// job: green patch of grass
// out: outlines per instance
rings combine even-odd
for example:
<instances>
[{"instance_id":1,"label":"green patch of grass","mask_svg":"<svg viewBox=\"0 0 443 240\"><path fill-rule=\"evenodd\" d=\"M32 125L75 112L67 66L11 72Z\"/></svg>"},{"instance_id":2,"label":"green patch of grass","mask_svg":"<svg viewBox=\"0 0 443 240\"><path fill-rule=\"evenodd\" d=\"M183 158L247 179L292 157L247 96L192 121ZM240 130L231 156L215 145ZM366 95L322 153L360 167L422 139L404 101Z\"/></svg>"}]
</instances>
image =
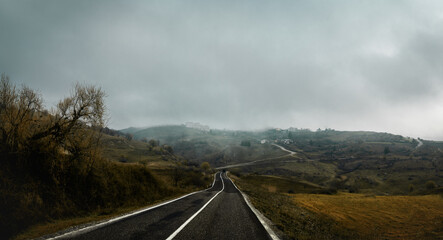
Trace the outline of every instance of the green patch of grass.
<instances>
[{"instance_id":1,"label":"green patch of grass","mask_svg":"<svg viewBox=\"0 0 443 240\"><path fill-rule=\"evenodd\" d=\"M252 183L264 191L283 193L296 193L294 192L301 193L320 192L326 189L311 183L300 181L294 178L277 176L265 175L247 175L241 178L250 183Z\"/></svg>"},{"instance_id":2,"label":"green patch of grass","mask_svg":"<svg viewBox=\"0 0 443 240\"><path fill-rule=\"evenodd\" d=\"M145 142L134 140L128 140L124 137L116 136L104 135L102 141L103 147L103 157L109 160L116 161L132 163L136 162L147 163L163 162L166 160L175 160L182 159L177 156L168 153L163 151L163 154L161 151L161 146L157 147L160 152L155 149L150 148L149 144Z\"/></svg>"}]
</instances>

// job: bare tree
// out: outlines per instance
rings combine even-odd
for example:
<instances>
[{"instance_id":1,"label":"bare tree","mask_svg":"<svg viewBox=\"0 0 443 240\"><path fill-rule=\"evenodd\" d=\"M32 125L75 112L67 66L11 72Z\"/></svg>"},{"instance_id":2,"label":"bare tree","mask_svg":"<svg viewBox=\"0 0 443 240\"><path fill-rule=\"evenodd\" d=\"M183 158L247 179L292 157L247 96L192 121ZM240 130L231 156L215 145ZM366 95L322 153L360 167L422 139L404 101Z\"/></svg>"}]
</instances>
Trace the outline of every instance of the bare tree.
<instances>
[{"instance_id":1,"label":"bare tree","mask_svg":"<svg viewBox=\"0 0 443 240\"><path fill-rule=\"evenodd\" d=\"M72 96L66 98L58 103L57 108L51 120L50 126L45 130L34 135L32 139L40 139L48 136L52 136L57 140L63 141L73 130L77 130L85 126L97 128L103 128L105 123L104 117L105 113L104 99L105 95L101 89L93 86L82 86L77 84L73 93Z\"/></svg>"},{"instance_id":2,"label":"bare tree","mask_svg":"<svg viewBox=\"0 0 443 240\"><path fill-rule=\"evenodd\" d=\"M17 152L26 145L28 139L36 129L33 124L37 117L36 115L42 111L42 100L39 94L38 94L29 88L24 86L18 91L15 86L10 83L8 77L4 74L2 74L0 82L0 123L1 139L3 143L8 147L10 152Z\"/></svg>"},{"instance_id":3,"label":"bare tree","mask_svg":"<svg viewBox=\"0 0 443 240\"><path fill-rule=\"evenodd\" d=\"M50 162L51 166L60 165L59 169L63 169L64 160L68 160L65 166L69 166L81 160L85 170L89 173L100 154L101 131L105 124L104 92L99 88L92 86L85 86L77 84L70 96L59 102L56 108L50 113L44 111L42 107L42 100L39 94L25 86L17 89L15 85L10 83L9 78L2 73L0 83L0 142L2 151L17 159L20 154L23 161L31 161L29 154L38 154L44 152L48 157L44 157Z\"/></svg>"}]
</instances>

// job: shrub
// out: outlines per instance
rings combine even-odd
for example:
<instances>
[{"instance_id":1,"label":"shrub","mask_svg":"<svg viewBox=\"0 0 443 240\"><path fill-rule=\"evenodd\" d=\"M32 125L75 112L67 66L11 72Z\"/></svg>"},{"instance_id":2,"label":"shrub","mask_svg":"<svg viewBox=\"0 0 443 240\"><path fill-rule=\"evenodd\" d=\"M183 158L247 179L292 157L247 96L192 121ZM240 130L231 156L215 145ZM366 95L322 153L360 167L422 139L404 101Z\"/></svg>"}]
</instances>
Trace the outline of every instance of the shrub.
<instances>
[{"instance_id":1,"label":"shrub","mask_svg":"<svg viewBox=\"0 0 443 240\"><path fill-rule=\"evenodd\" d=\"M247 140L245 140L241 141L241 145L240 143L241 146L250 147L251 146L251 142Z\"/></svg>"},{"instance_id":2,"label":"shrub","mask_svg":"<svg viewBox=\"0 0 443 240\"><path fill-rule=\"evenodd\" d=\"M426 181L425 187L426 185L426 189L431 190L435 189L436 187L437 189L437 186L435 182L433 181L428 181L427 183Z\"/></svg>"}]
</instances>

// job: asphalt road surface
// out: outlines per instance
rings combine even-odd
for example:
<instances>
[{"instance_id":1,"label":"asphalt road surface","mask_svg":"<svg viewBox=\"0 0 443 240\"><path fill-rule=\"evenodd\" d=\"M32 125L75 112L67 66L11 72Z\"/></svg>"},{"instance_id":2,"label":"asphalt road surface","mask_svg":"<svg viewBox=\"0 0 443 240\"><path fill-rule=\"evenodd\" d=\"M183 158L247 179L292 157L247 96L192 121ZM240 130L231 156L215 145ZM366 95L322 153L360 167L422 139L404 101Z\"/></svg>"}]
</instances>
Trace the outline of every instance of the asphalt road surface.
<instances>
[{"instance_id":1,"label":"asphalt road surface","mask_svg":"<svg viewBox=\"0 0 443 240\"><path fill-rule=\"evenodd\" d=\"M271 239L266 230L245 202L241 194L227 177L225 173L218 172L214 184L210 189L196 193L186 197L170 203L124 219L106 225L90 231L85 231L73 232L62 236L56 239L151 239L261 239Z\"/></svg>"}]
</instances>

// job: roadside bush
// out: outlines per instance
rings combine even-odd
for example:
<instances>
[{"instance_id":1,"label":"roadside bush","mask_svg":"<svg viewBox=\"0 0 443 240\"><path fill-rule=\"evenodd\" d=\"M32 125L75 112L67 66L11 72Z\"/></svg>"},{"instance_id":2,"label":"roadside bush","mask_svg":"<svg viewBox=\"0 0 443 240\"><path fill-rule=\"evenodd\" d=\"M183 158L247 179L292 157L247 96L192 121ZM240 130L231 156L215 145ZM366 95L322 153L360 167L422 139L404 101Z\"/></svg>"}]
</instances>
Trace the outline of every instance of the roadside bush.
<instances>
[{"instance_id":1,"label":"roadside bush","mask_svg":"<svg viewBox=\"0 0 443 240\"><path fill-rule=\"evenodd\" d=\"M181 184L185 186L186 186L192 185L198 188L202 188L206 187L207 183L207 179L205 182L205 176L199 171L192 170L188 170L186 173L186 177L185 175L184 178Z\"/></svg>"}]
</instances>

